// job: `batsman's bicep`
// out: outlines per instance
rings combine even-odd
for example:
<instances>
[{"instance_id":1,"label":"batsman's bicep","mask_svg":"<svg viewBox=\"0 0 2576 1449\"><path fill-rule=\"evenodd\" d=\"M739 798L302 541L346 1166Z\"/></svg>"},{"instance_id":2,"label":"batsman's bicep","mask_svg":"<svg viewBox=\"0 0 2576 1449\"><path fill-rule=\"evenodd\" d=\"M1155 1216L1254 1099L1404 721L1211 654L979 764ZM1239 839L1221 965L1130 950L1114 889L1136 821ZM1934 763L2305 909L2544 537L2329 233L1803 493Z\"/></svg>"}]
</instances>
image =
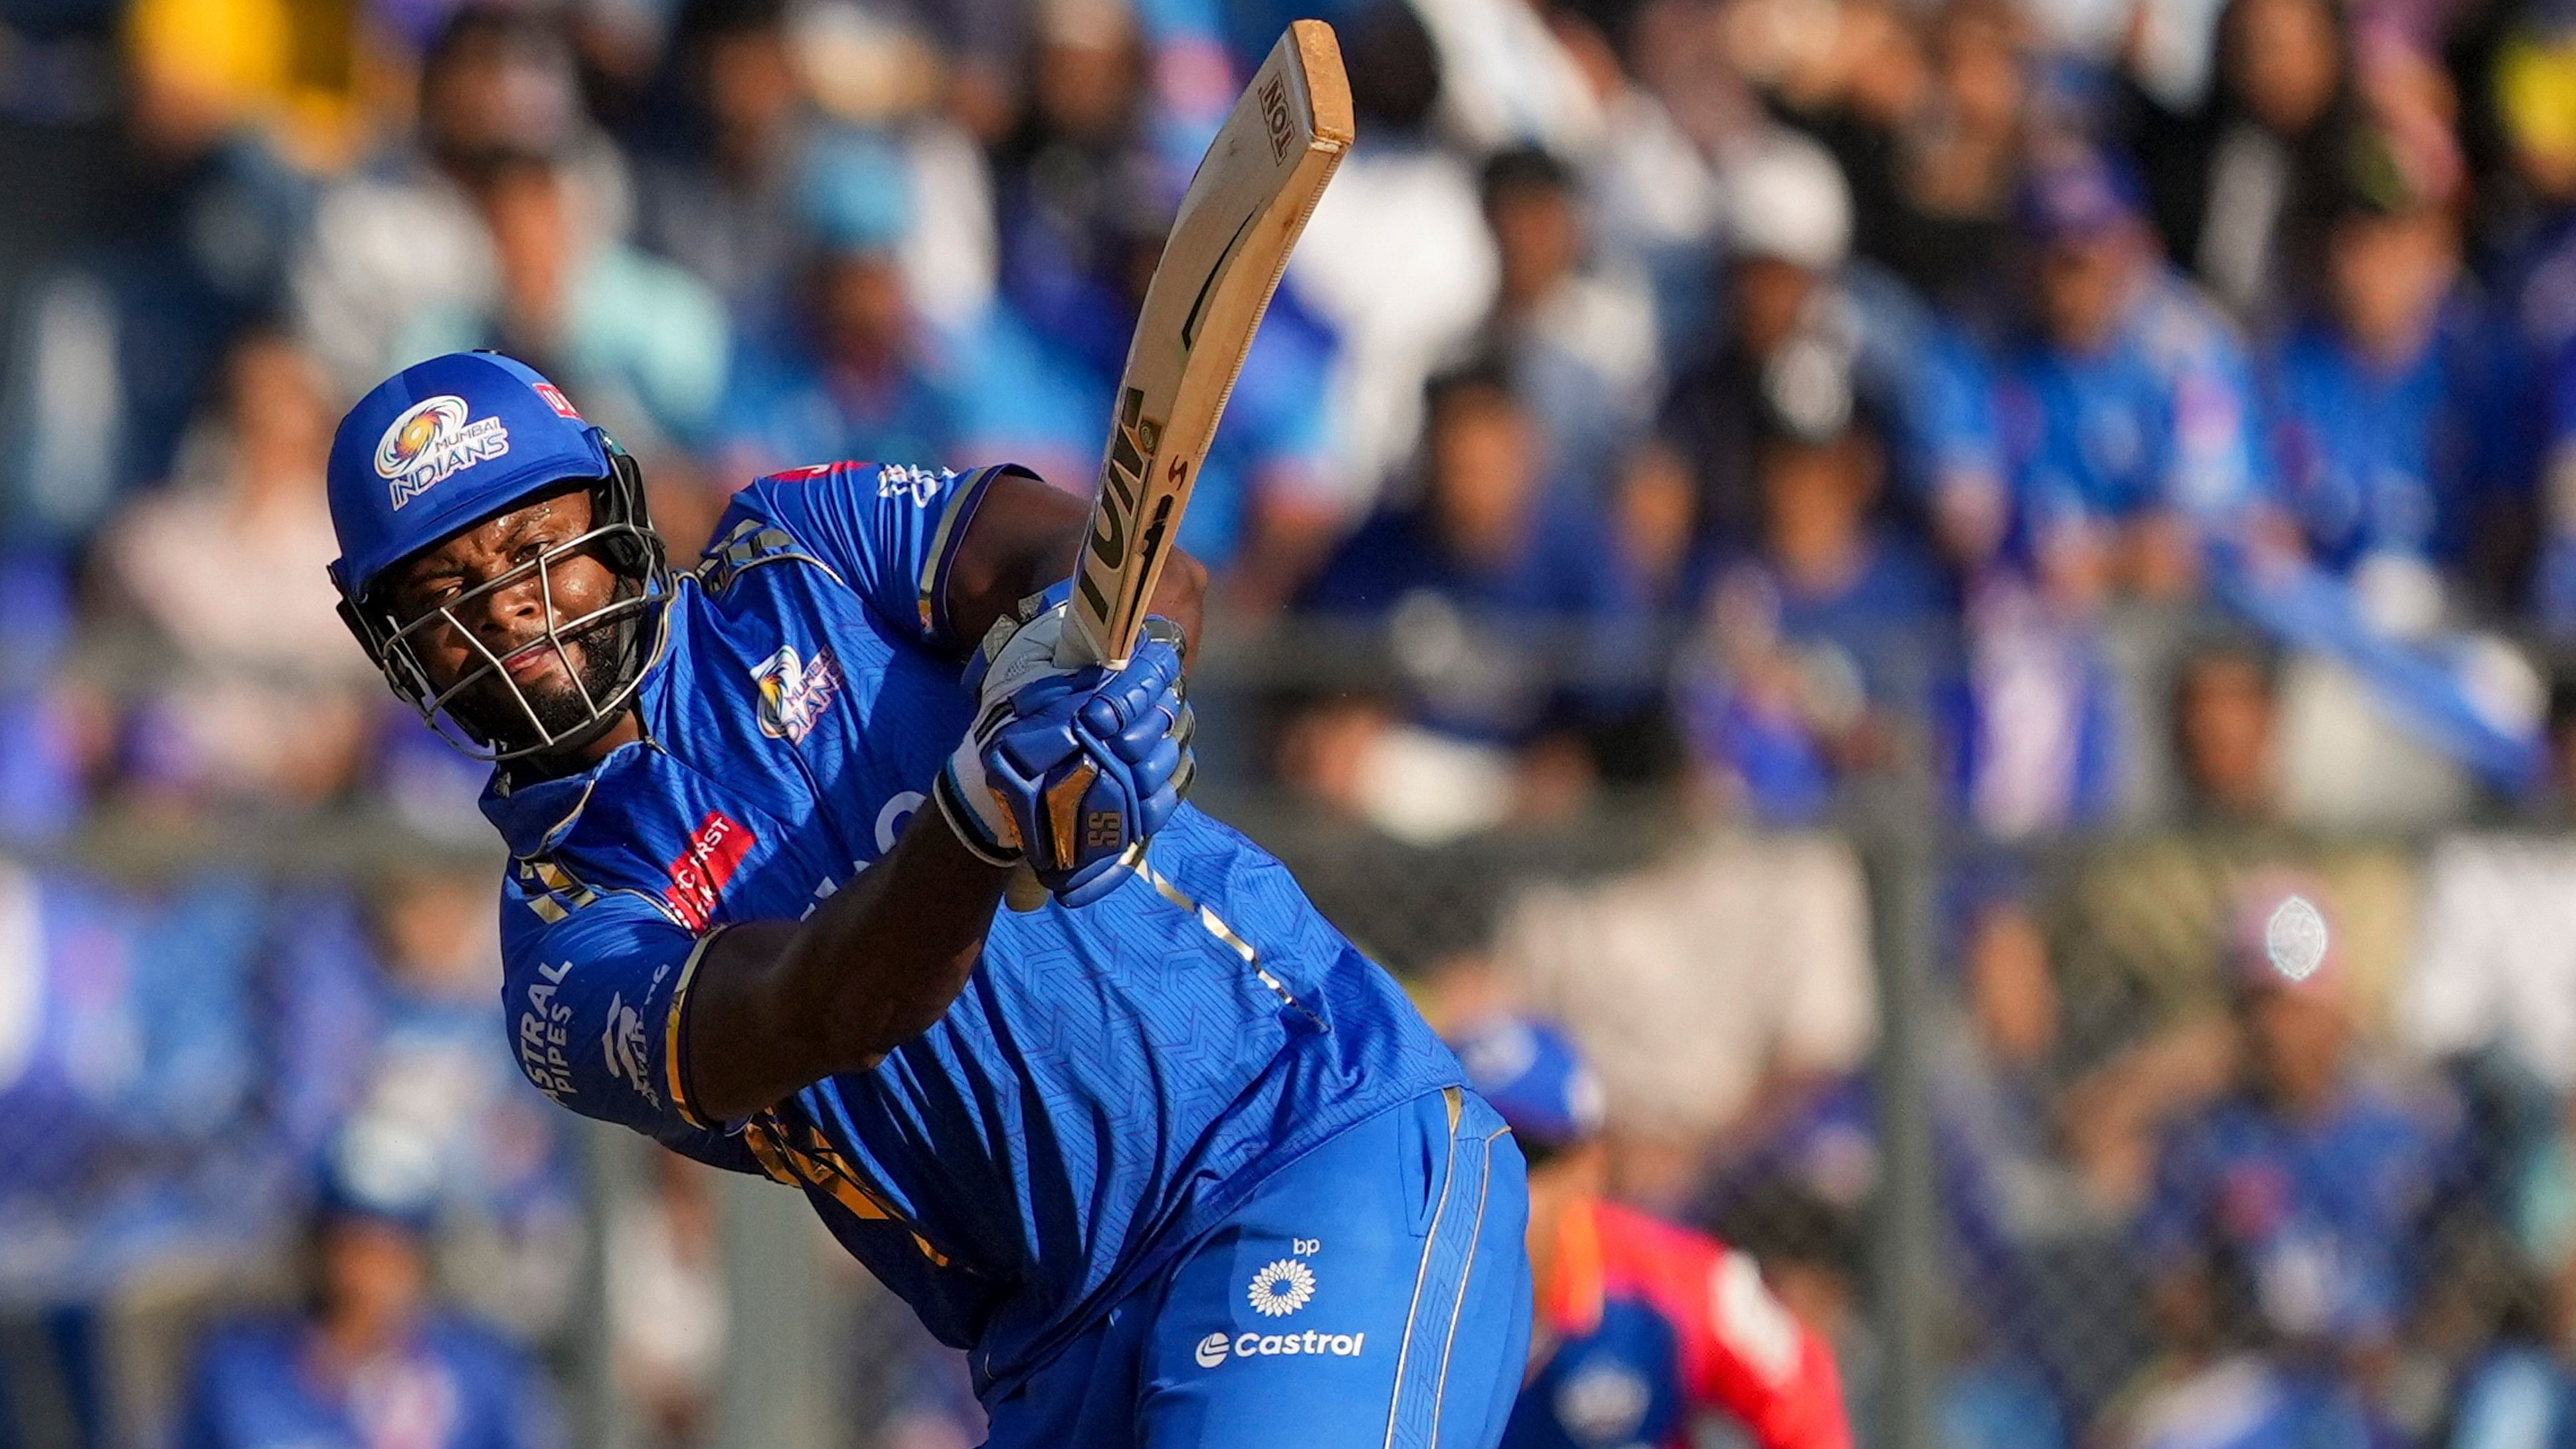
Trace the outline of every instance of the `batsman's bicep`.
<instances>
[{"instance_id":1,"label":"batsman's bicep","mask_svg":"<svg viewBox=\"0 0 2576 1449\"><path fill-rule=\"evenodd\" d=\"M1090 512L1087 504L1029 473L1013 470L997 476L958 539L945 579L943 605L951 629L961 646L972 648L1001 616L1027 596L1070 576Z\"/></svg>"},{"instance_id":2,"label":"batsman's bicep","mask_svg":"<svg viewBox=\"0 0 2576 1449\"><path fill-rule=\"evenodd\" d=\"M915 465L848 462L800 469L763 478L743 490L718 526L710 556L717 556L746 521L756 541L763 525L785 532L797 551L822 563L863 598L874 613L920 643L959 654L978 640L982 628L951 616L950 605L966 538L973 533L992 493L1047 488L1034 475L1008 465L959 471Z\"/></svg>"}]
</instances>

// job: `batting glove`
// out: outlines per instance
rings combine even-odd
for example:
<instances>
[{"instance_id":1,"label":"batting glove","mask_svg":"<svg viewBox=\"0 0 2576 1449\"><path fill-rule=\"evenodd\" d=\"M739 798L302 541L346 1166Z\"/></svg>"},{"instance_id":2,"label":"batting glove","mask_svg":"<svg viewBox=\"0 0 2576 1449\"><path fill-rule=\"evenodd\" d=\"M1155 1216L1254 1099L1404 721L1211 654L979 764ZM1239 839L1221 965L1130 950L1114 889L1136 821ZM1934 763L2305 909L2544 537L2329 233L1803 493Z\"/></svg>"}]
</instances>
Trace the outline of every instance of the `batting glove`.
<instances>
[{"instance_id":1,"label":"batting glove","mask_svg":"<svg viewBox=\"0 0 2576 1449\"><path fill-rule=\"evenodd\" d=\"M936 798L968 849L993 864L1025 863L1060 903L1079 908L1110 893L1132 873L1148 841L1171 817L1189 787L1195 768L1190 746L1195 720L1184 694L1178 630L1168 619L1151 619L1135 655L1124 669L1063 668L1054 661L1064 622L1063 590L1050 590L995 626L967 671L966 682L979 693L978 717L942 772Z\"/></svg>"}]
</instances>

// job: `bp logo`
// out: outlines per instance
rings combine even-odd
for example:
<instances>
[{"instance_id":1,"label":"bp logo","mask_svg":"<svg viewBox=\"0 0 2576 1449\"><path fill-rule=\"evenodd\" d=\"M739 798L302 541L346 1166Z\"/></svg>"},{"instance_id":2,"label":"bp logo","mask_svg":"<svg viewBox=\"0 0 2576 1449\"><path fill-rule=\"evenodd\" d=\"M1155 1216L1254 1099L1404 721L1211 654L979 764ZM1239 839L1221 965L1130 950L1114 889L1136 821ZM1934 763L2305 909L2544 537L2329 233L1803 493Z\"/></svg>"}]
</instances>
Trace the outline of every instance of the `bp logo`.
<instances>
[{"instance_id":1,"label":"bp logo","mask_svg":"<svg viewBox=\"0 0 2576 1449\"><path fill-rule=\"evenodd\" d=\"M1283 1258L1265 1265L1253 1276L1248 1289L1249 1302L1256 1312L1271 1317L1285 1316L1305 1307L1314 1295L1317 1280L1307 1264L1292 1258Z\"/></svg>"},{"instance_id":2,"label":"bp logo","mask_svg":"<svg viewBox=\"0 0 2576 1449\"><path fill-rule=\"evenodd\" d=\"M391 505L397 510L441 481L470 466L504 456L509 450L509 434L498 416L469 421L467 402L455 395L439 395L414 404L396 418L381 437L374 459L375 470L389 482Z\"/></svg>"}]
</instances>

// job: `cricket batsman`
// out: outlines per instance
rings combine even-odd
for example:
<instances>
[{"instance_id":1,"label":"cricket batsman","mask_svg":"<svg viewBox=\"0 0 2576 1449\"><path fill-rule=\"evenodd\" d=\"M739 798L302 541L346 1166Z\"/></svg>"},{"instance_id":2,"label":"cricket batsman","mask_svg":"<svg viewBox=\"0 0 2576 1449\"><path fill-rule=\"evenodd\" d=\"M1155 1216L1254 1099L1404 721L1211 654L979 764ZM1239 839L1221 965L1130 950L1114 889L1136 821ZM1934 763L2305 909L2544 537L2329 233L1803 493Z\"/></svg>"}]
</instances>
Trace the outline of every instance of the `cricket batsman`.
<instances>
[{"instance_id":1,"label":"cricket batsman","mask_svg":"<svg viewBox=\"0 0 2576 1449\"><path fill-rule=\"evenodd\" d=\"M1771 1293L1752 1258L1714 1240L1605 1200L1602 1089L1570 1040L1548 1022L1506 1015L1478 1023L1453 1041L1472 1083L1508 1121L1527 1155L1530 1193L1529 1252L1536 1271L1537 1316L1526 1379L1503 1440L1504 1449L1687 1449L1708 1410L1733 1416L1761 1449L1850 1449L1852 1439L1831 1348Z\"/></svg>"},{"instance_id":2,"label":"cricket batsman","mask_svg":"<svg viewBox=\"0 0 2576 1449\"><path fill-rule=\"evenodd\" d=\"M1320 916L1279 861L1181 800L1192 770L1183 676L1205 579L1193 562L1166 571L1147 636L1125 667L1059 668L1055 644L1086 507L1023 470L828 463L760 479L737 494L695 570L673 570L649 524L638 466L546 379L505 356L467 352L411 366L364 397L339 426L327 472L344 617L398 694L493 772L481 806L510 848L501 897L507 1029L528 1077L566 1108L643 1131L679 1153L800 1188L840 1242L971 1360L996 1446L1489 1447L1503 1434L1531 1320L1522 1160L1504 1125L1394 984ZM1034 910L998 910L1015 867L1045 888Z\"/></svg>"}]
</instances>

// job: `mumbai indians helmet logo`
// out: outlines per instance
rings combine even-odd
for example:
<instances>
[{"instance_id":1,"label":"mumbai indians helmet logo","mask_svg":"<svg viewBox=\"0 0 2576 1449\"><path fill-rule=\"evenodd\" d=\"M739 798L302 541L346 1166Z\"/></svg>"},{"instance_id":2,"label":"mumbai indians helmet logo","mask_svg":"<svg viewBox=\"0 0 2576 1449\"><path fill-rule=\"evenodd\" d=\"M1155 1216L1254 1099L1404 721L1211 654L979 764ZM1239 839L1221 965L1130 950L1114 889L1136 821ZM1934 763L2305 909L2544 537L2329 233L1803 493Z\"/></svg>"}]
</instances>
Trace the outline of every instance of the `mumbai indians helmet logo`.
<instances>
[{"instance_id":1,"label":"mumbai indians helmet logo","mask_svg":"<svg viewBox=\"0 0 2576 1449\"><path fill-rule=\"evenodd\" d=\"M468 404L459 396L441 395L418 402L398 416L382 435L374 459L375 470L390 483L391 507L398 509L436 484L470 466L501 457L509 451L508 431L497 416L468 422Z\"/></svg>"},{"instance_id":2,"label":"mumbai indians helmet logo","mask_svg":"<svg viewBox=\"0 0 2576 1449\"><path fill-rule=\"evenodd\" d=\"M819 650L810 664L802 659L793 645L786 645L753 669L752 675L759 692L758 726L765 735L800 745L842 683L836 660L828 648Z\"/></svg>"}]
</instances>

